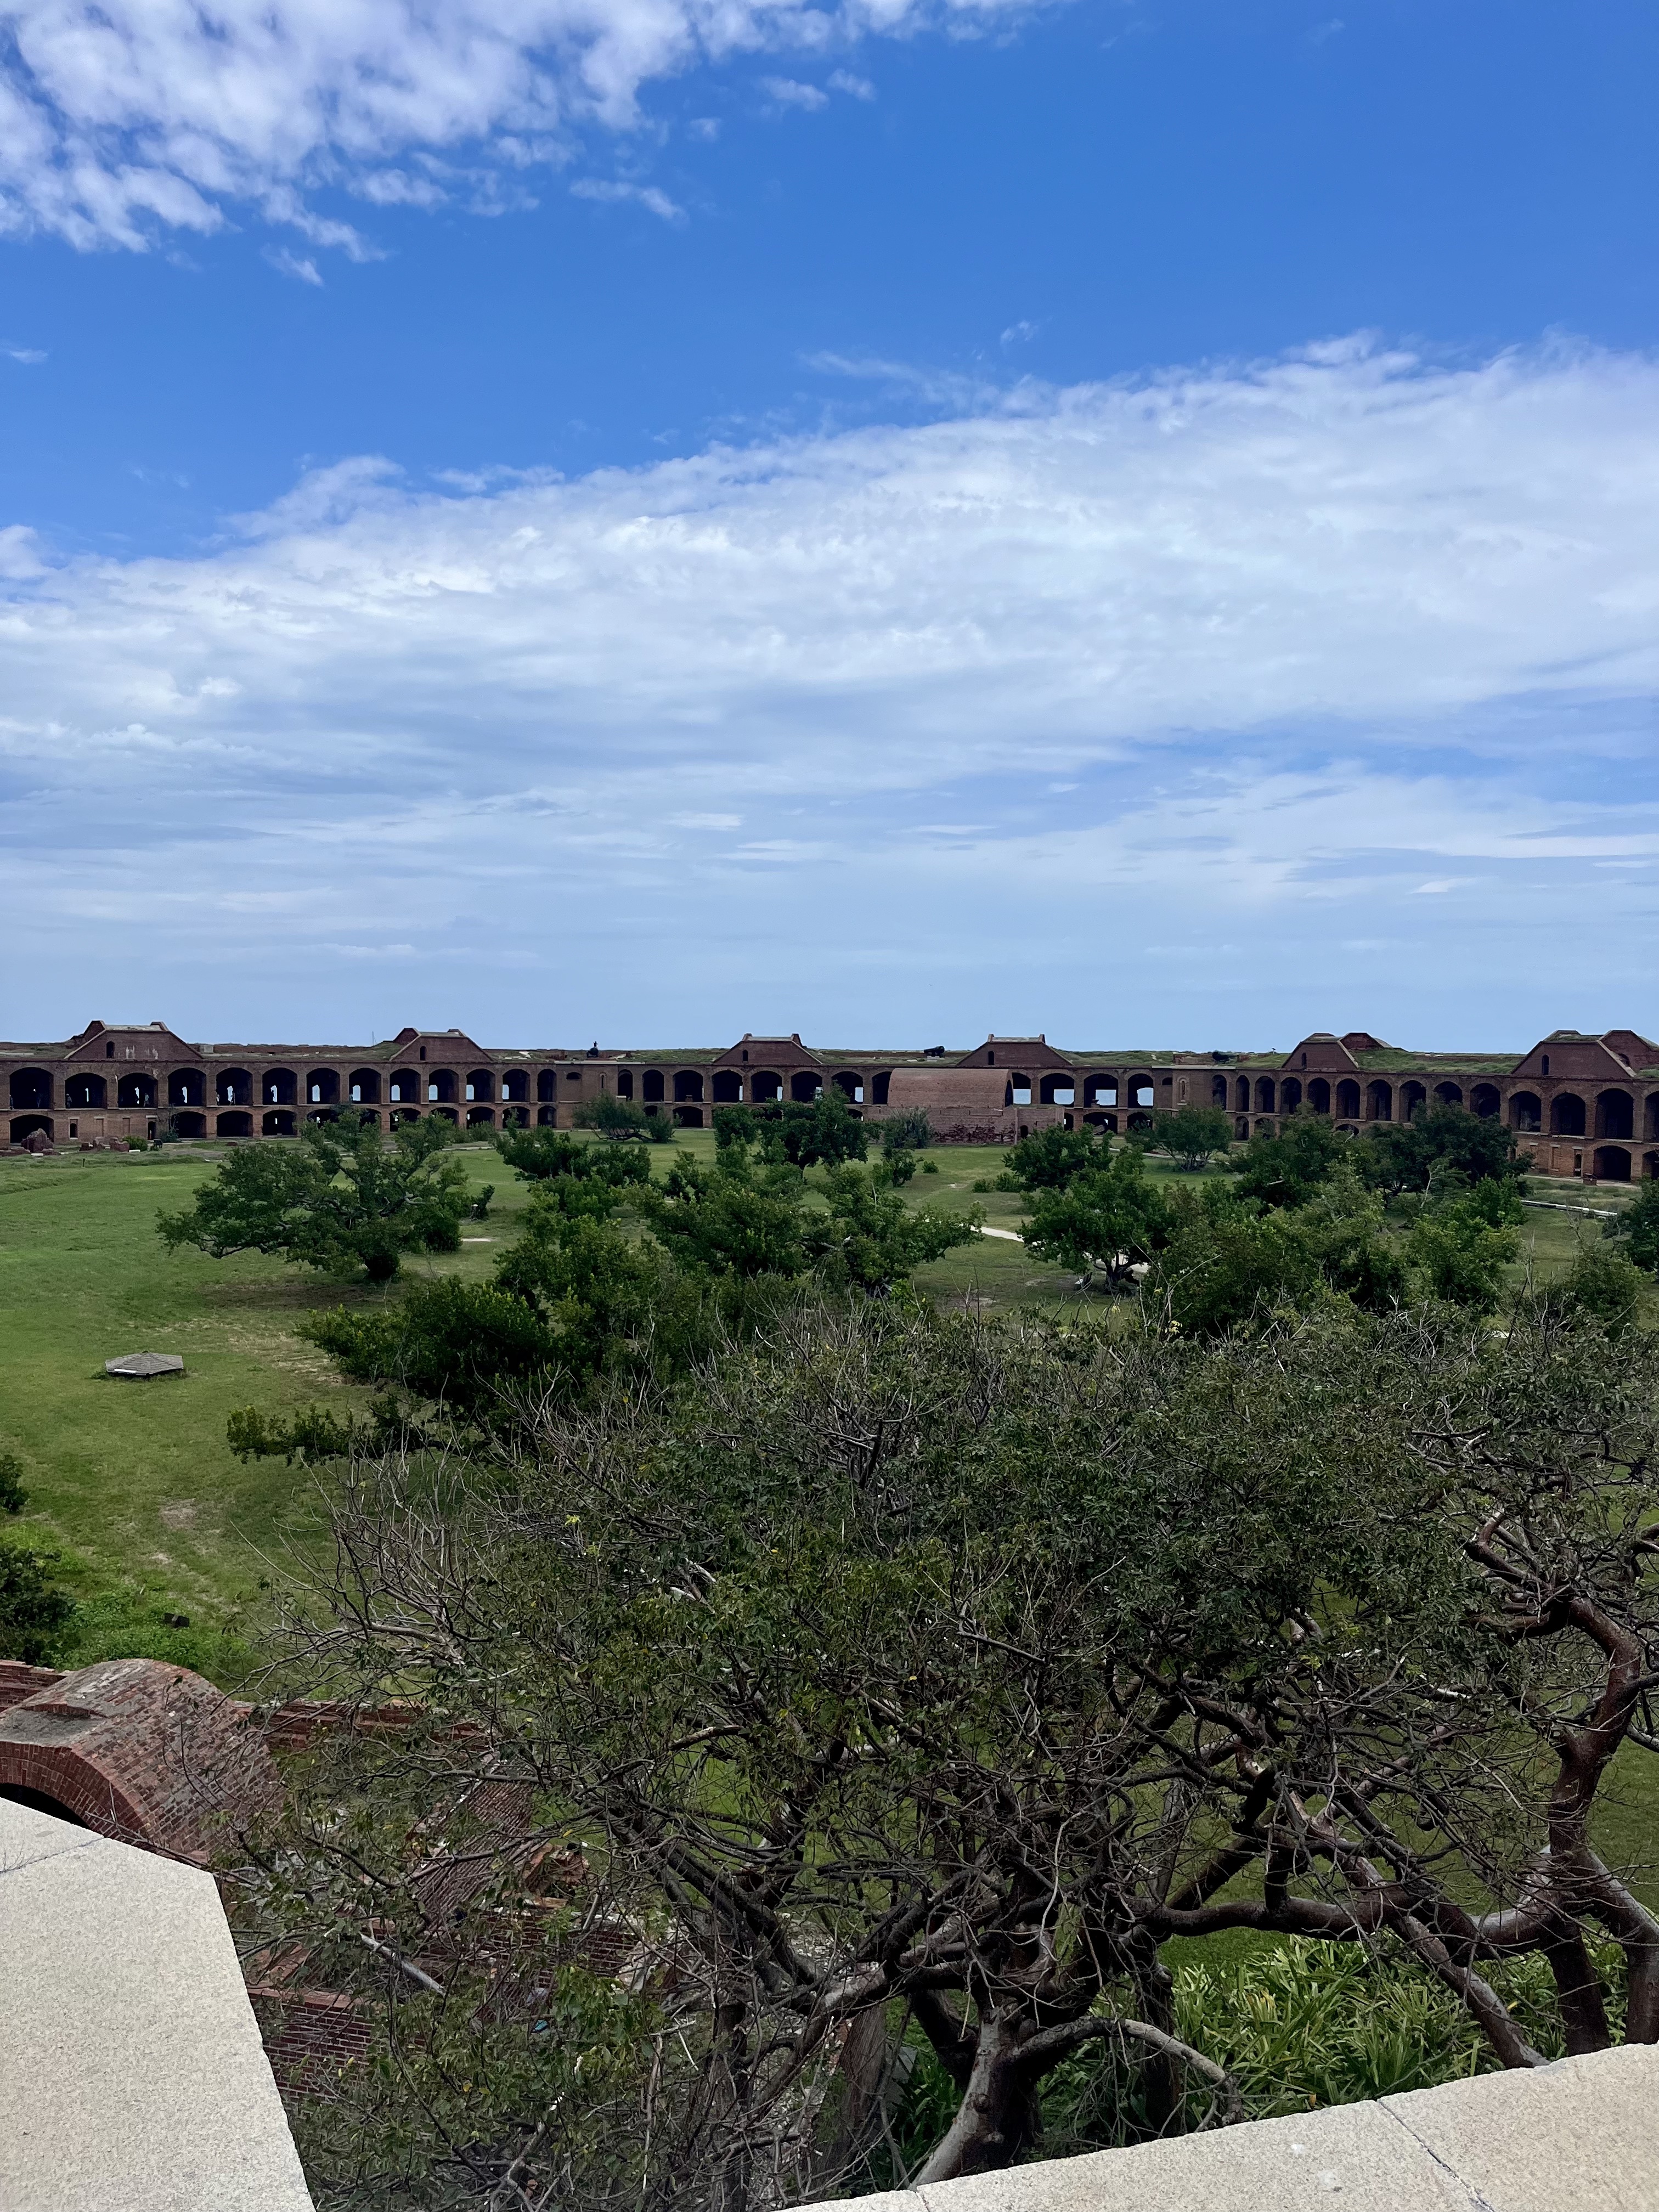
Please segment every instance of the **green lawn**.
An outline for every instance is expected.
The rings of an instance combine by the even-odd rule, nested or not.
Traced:
[[[361,1395],[295,1329],[303,1316],[334,1302],[368,1303],[382,1295],[251,1255],[218,1262],[191,1249],[169,1255],[154,1232],[157,1211],[176,1209],[218,1161],[210,1146],[146,1152],[0,1158],[0,1447],[22,1460],[30,1504],[13,1533],[62,1550],[65,1579],[84,1601],[80,1659],[137,1651],[178,1660],[230,1680],[246,1662],[237,1630],[272,1561],[309,1540],[311,1481],[305,1470],[270,1461],[239,1464],[224,1443],[228,1414],[249,1403],[272,1413],[331,1396],[343,1405]],[[1073,1276],[1033,1260],[1017,1241],[981,1236],[921,1273],[921,1285],[943,1303],[1079,1310]],[[487,1222],[467,1224],[460,1253],[407,1267],[404,1281],[437,1273],[484,1277],[516,1229],[528,1192],[486,1146],[463,1146],[457,1153],[475,1188],[493,1182],[498,1193]],[[1006,1152],[990,1146],[936,1149],[937,1174],[918,1173],[906,1195],[980,1212],[988,1227],[1018,1231],[1023,1208],[1018,1194],[972,1190],[1000,1172]],[[1528,1209],[1527,1258],[1542,1279],[1570,1265],[1578,1238],[1601,1227],[1577,1215]],[[143,1384],[108,1381],[102,1363],[137,1349],[179,1352],[187,1364],[183,1378]],[[1537,1182],[1536,1194],[1583,1205],[1583,1187]],[[713,1133],[688,1132],[682,1141],[701,1160],[713,1158]],[[666,1146],[650,1154],[659,1176],[675,1157]],[[188,1615],[188,1628],[169,1628],[167,1613]],[[1605,1191],[1587,1195],[1598,1206],[1618,1200]]]

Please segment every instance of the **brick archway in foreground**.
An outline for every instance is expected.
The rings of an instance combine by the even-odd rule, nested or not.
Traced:
[[[13,1796],[104,1835],[199,1864],[209,1862],[222,1831],[234,1830],[276,1802],[282,1785],[251,1710],[191,1671],[147,1658],[106,1661],[66,1674],[0,1662],[0,1795]]]

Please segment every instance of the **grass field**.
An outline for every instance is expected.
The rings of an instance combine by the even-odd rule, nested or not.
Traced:
[[[366,1304],[383,1295],[252,1255],[217,1262],[192,1249],[168,1255],[154,1232],[157,1211],[177,1209],[217,1162],[210,1146],[145,1152],[0,1158],[0,1447],[21,1459],[30,1503],[14,1533],[63,1552],[64,1580],[82,1600],[79,1659],[134,1652],[177,1660],[229,1681],[248,1663],[240,1633],[272,1560],[309,1538],[312,1478],[276,1461],[238,1463],[224,1442],[228,1414],[250,1403],[271,1414],[327,1398],[343,1405],[361,1395],[295,1329],[303,1316],[332,1303]],[[941,1303],[976,1302],[982,1310],[1079,1305],[1073,1276],[1034,1261],[1019,1243],[986,1236],[922,1271],[920,1284]],[[486,1146],[458,1150],[473,1187],[496,1186],[489,1219],[467,1224],[460,1253],[408,1266],[404,1282],[434,1273],[483,1278],[516,1231],[528,1191]],[[908,1197],[979,1212],[988,1228],[1018,1230],[1022,1203],[1016,1194],[971,1189],[998,1173],[1006,1157],[997,1146],[938,1149],[936,1174],[918,1174]],[[1578,1215],[1528,1209],[1527,1261],[1544,1279],[1570,1265],[1578,1238],[1601,1226]],[[105,1360],[137,1349],[179,1352],[187,1363],[184,1377],[140,1385],[106,1379]],[[1535,1183],[1536,1194],[1583,1205],[1581,1186]],[[713,1134],[694,1131],[684,1141],[699,1158],[713,1158]],[[665,1147],[651,1153],[659,1176],[674,1158]],[[187,1615],[188,1627],[169,1627],[166,1614]]]

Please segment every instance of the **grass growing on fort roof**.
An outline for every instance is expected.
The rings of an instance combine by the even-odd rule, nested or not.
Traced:
[[[270,1559],[308,1536],[312,1478],[275,1460],[239,1463],[225,1443],[228,1414],[251,1403],[273,1416],[319,1400],[345,1406],[368,1395],[342,1381],[327,1357],[295,1334],[302,1318],[326,1305],[400,1296],[337,1283],[252,1254],[216,1262],[191,1248],[168,1255],[155,1233],[157,1212],[178,1209],[218,1162],[214,1148],[179,1147],[128,1155],[65,1153],[40,1159],[0,1158],[0,1449],[21,1458],[30,1500],[16,1534],[63,1550],[65,1581],[82,1601],[79,1659],[136,1653],[176,1660],[230,1682],[250,1662],[238,1632]],[[1073,1277],[1036,1261],[1011,1237],[981,1237],[921,1272],[919,1285],[940,1302],[976,1301],[984,1311],[1078,1306]],[[466,1224],[459,1254],[408,1266],[403,1282],[432,1273],[483,1279],[516,1231],[528,1191],[483,1145],[457,1151],[475,1189],[493,1182],[497,1192],[487,1222]],[[999,1173],[1006,1152],[990,1146],[935,1149],[936,1174],[917,1175],[906,1196],[978,1210],[989,1229],[1018,1230],[1023,1205],[1018,1194],[972,1189]],[[1581,1215],[1528,1210],[1528,1243],[1539,1275],[1569,1267],[1580,1237],[1600,1229]],[[104,1361],[138,1349],[179,1352],[187,1364],[183,1379],[128,1384],[105,1378]],[[689,1131],[681,1141],[700,1158],[713,1157],[712,1133]],[[1537,1184],[1538,1194],[1584,1203],[1581,1187]],[[674,1147],[651,1152],[654,1174],[672,1164]]]

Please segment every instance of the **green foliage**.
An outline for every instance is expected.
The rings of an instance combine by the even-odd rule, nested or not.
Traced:
[[[1227,1152],[1232,1141],[1232,1121],[1224,1109],[1190,1104],[1156,1115],[1152,1136],[1154,1147],[1172,1156],[1184,1170],[1200,1171],[1213,1154]]]
[[[290,1465],[296,1460],[318,1463],[362,1455],[391,1449],[404,1427],[399,1411],[390,1396],[376,1401],[368,1419],[339,1419],[329,1408],[314,1406],[300,1409],[286,1419],[275,1418],[252,1406],[233,1411],[227,1422],[227,1440],[233,1453],[246,1464],[252,1460],[279,1457]]]
[[[480,1221],[489,1219],[490,1204],[495,1194],[495,1187],[492,1184],[485,1184],[469,1209],[469,1218]]]
[[[810,1262],[802,1237],[803,1182],[799,1170],[781,1161],[751,1161],[746,1146],[732,1142],[718,1155],[712,1169],[702,1169],[689,1152],[682,1152],[660,1186],[642,1194],[642,1207],[657,1238],[679,1267],[714,1275],[794,1277],[805,1273]]]
[[[1519,1252],[1518,1223],[1523,1218],[1513,1182],[1488,1178],[1422,1212],[1407,1239],[1408,1257],[1422,1273],[1432,1295],[1474,1313],[1492,1313],[1499,1303],[1503,1269]]]
[[[52,1665],[61,1655],[76,1614],[75,1601],[53,1577],[59,1563],[57,1553],[7,1540],[0,1541],[0,1654],[33,1665]]]
[[[924,1151],[934,1142],[930,1119],[925,1109],[913,1106],[891,1109],[875,1127],[879,1143],[887,1152]]]
[[[304,1323],[302,1333],[331,1354],[345,1375],[359,1382],[390,1386],[427,1401],[441,1401],[465,1418],[487,1410],[502,1394],[532,1384],[560,1356],[560,1345],[544,1320],[525,1298],[502,1288],[450,1279],[413,1285],[401,1304],[366,1312],[339,1306]],[[319,1428],[309,1432],[313,1456],[325,1440],[331,1457],[356,1441],[324,1413]]]
[[[819,1279],[829,1287],[883,1296],[920,1266],[972,1239],[975,1225],[957,1213],[928,1205],[911,1208],[884,1182],[883,1170],[896,1163],[885,1163],[873,1173],[854,1163],[828,1169],[822,1182],[823,1211],[812,1207],[804,1214],[802,1244]]]
[[[1409,1123],[1372,1124],[1362,1138],[1355,1162],[1362,1176],[1390,1194],[1440,1188],[1449,1181],[1471,1186],[1489,1180],[1513,1184],[1524,1193],[1525,1159],[1515,1133],[1493,1118],[1480,1118],[1460,1106],[1437,1103],[1417,1113]]]
[[[1086,1127],[1070,1130],[1053,1125],[1019,1139],[1010,1150],[1007,1164],[999,1180],[1000,1187],[1030,1192],[1064,1188],[1079,1176],[1097,1171],[1105,1166],[1111,1149],[1110,1139]]]
[[[544,1127],[500,1133],[494,1139],[495,1149],[522,1180],[542,1183],[569,1179],[600,1184],[619,1190],[649,1182],[649,1162],[643,1154],[581,1140],[568,1133]]]
[[[591,1130],[608,1139],[617,1140],[646,1138],[649,1133],[647,1114],[639,1105],[609,1093],[601,1093],[598,1097],[580,1103],[572,1116],[575,1127]]]
[[[23,1466],[20,1458],[12,1452],[0,1453],[0,1511],[13,1516],[21,1513],[27,1501],[27,1492],[22,1482]]]
[[[804,1168],[817,1164],[831,1165],[866,1158],[871,1130],[851,1109],[841,1088],[830,1084],[814,1102],[763,1102],[752,1105],[717,1106],[713,1116],[718,1149],[756,1147],[763,1158]]]
[[[389,1282],[405,1251],[455,1249],[467,1200],[464,1170],[439,1156],[451,1140],[448,1125],[434,1119],[401,1125],[387,1144],[371,1119],[343,1115],[331,1122],[304,1124],[296,1144],[256,1144],[232,1152],[186,1210],[158,1217],[158,1231],[169,1249],[195,1244],[216,1258],[252,1249],[340,1276],[362,1269],[373,1282]]]
[[[1277,1135],[1258,1131],[1238,1157],[1237,1182],[1238,1194],[1273,1208],[1298,1206],[1307,1201],[1332,1173],[1348,1141],[1339,1133],[1330,1118],[1299,1109],[1282,1121]]]
[[[1091,1273],[1099,1271],[1115,1289],[1128,1282],[1131,1268],[1151,1259],[1169,1236],[1171,1218],[1169,1202],[1147,1176],[1141,1150],[1127,1145],[1109,1153],[1091,1137],[1089,1158],[1103,1164],[1071,1171],[1063,1181],[1040,1182],[1031,1188],[1024,1233],[1027,1247],[1037,1256]],[[1038,1155],[1037,1170],[1060,1175],[1077,1155],[1073,1148],[1054,1145]],[[1087,1133],[1051,1130],[1042,1133],[1043,1138],[1078,1139]]]
[[[1643,1182],[1632,1200],[1603,1226],[1603,1237],[1621,1241],[1635,1267],[1650,1275],[1659,1275],[1659,1179]]]
[[[1598,1242],[1581,1246],[1570,1272],[1544,1291],[1545,1301],[1564,1314],[1585,1316],[1604,1329],[1610,1337],[1617,1337],[1634,1323],[1639,1315],[1648,1278],[1626,1253]]]

